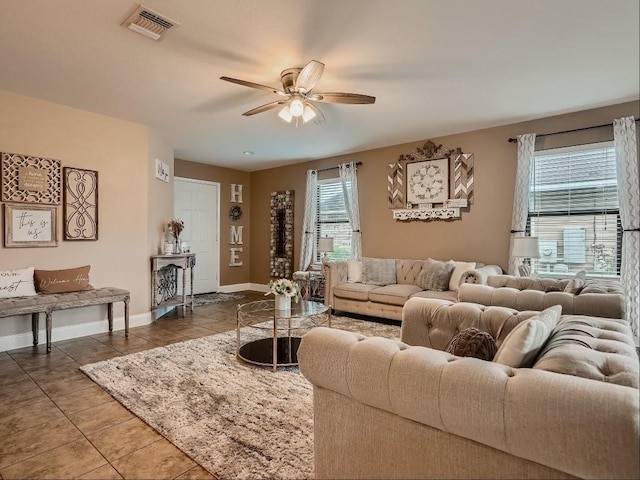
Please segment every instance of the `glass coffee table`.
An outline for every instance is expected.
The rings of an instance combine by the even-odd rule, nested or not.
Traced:
[[[275,300],[263,300],[237,305],[237,356],[244,361],[261,366],[272,366],[275,372],[279,366],[293,366],[298,364],[297,357],[297,351],[303,334],[315,326],[325,325],[331,328],[331,319],[330,308],[322,303],[302,300],[297,303],[292,302],[290,310],[275,310]]]

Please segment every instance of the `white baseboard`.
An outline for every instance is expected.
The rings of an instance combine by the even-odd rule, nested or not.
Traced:
[[[91,322],[65,326],[55,327],[55,317],[52,332],[52,343],[59,341],[90,335],[94,335],[108,332],[108,321],[106,318],[102,320]],[[4,336],[0,337],[0,352],[26,347],[32,346],[33,342],[32,332],[28,332]],[[152,317],[150,312],[130,316],[130,328],[145,325],[151,323]],[[124,330],[124,317],[114,317],[113,326],[113,331]],[[40,328],[38,338],[40,344],[46,343],[46,329]],[[41,318],[40,324],[42,327],[45,322]]]
[[[265,293],[269,291],[268,286],[263,284],[249,283],[245,283],[241,284],[235,284],[223,286],[220,286],[218,291],[222,293],[232,293],[249,290],[261,292]]]

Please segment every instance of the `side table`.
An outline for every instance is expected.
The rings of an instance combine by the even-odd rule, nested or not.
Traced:
[[[293,273],[292,278],[297,284],[301,297],[305,300],[309,300],[324,303],[325,291],[325,277],[321,271],[298,271]]]
[[[193,268],[195,265],[195,253],[186,253],[182,254],[175,254],[155,255],[151,257],[152,283],[151,293],[152,297],[152,312],[161,307],[180,307],[183,318],[188,307],[193,312],[193,285],[194,275]],[[178,294],[178,269],[182,269],[182,289],[181,294]],[[190,292],[188,301],[186,289],[187,281],[187,268],[190,273]]]

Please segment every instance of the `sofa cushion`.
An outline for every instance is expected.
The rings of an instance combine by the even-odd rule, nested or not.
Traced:
[[[363,257],[362,262],[362,269],[363,283],[371,285],[387,285],[396,283],[396,261],[393,259],[383,259]]]
[[[460,284],[463,274],[468,271],[476,268],[476,262],[458,262],[452,260],[454,265],[454,269],[451,275],[448,289],[454,291],[458,291],[458,287]]]
[[[493,360],[497,350],[495,339],[487,332],[472,327],[466,329],[455,335],[447,346],[445,351],[454,355],[464,357],[473,357],[488,361]]]
[[[333,289],[334,296],[351,300],[368,301],[369,299],[369,292],[378,287],[375,285],[368,285],[361,283],[344,283],[336,286]]]
[[[362,262],[357,260],[347,260],[347,281],[351,283],[355,283],[362,282]]]
[[[563,315],[551,337],[541,352],[532,368],[563,374],[572,375],[595,380],[638,388],[640,375],[638,359],[630,328],[626,321],[618,319],[609,319],[578,315]]]
[[[417,297],[422,298],[437,299],[446,300],[454,302],[457,302],[457,296],[456,292],[448,290],[446,291],[441,291],[423,290],[411,295],[411,298]]]
[[[449,290],[449,282],[455,265],[451,262],[439,261],[430,258],[423,262],[423,267],[421,272],[417,278],[417,285],[424,290],[441,291]]]
[[[397,284],[392,285],[388,285],[375,288],[369,291],[369,300],[373,302],[402,306],[411,295],[420,291],[420,286],[404,284],[403,285]]]
[[[494,362],[509,366],[516,368],[531,367],[535,361],[540,351],[547,341],[560,316],[562,309],[558,304],[541,312],[537,315],[519,324],[510,332],[502,343],[495,356]]]
[[[21,269],[4,271],[0,271],[0,298],[12,298],[26,296],[32,296],[37,295],[34,285],[34,267]]]

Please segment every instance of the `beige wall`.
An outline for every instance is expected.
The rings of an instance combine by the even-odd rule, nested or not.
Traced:
[[[245,284],[250,281],[251,224],[252,218],[250,205],[252,196],[250,174],[246,172],[183,160],[175,159],[175,176],[220,183],[220,283],[220,287]],[[240,204],[231,202],[231,184],[242,185],[243,189],[242,218],[238,221],[230,221],[228,214],[230,207]],[[230,225],[243,226],[243,245],[230,245]],[[240,255],[243,266],[230,267],[230,247],[239,247],[244,250]]]
[[[173,150],[156,132],[150,131],[149,151],[148,160],[149,192],[148,227],[148,237],[150,254],[158,254],[162,253],[162,247],[164,230],[167,222],[173,218],[174,207],[173,198],[173,175],[169,174],[169,182],[165,182],[155,177],[156,167],[156,159],[160,160],[169,166],[171,172],[174,164]]]
[[[304,205],[305,173],[307,169],[332,167],[347,161],[362,161],[358,171],[361,216],[363,256],[398,258],[427,258],[467,260],[499,265],[505,270],[508,265],[508,248],[517,158],[516,144],[507,142],[507,138],[526,133],[541,134],[610,123],[616,118],[632,115],[638,116],[638,101],[506,126],[431,139],[436,143],[453,148],[460,147],[465,152],[475,154],[475,202],[467,211],[463,211],[461,220],[400,222],[392,219],[391,211],[387,207],[387,165],[397,161],[400,155],[407,154],[424,145],[427,139],[416,142],[251,173],[252,196],[251,281],[255,283],[266,283],[269,279],[269,194],[273,191],[291,189],[295,191],[295,260],[294,265],[298,265]],[[612,127],[540,138],[537,143],[537,150],[613,139]],[[324,175],[337,176],[337,169]]]
[[[146,314],[150,307],[150,270],[149,255],[154,253],[159,240],[153,228],[160,220],[172,216],[172,201],[169,187],[152,177],[151,163],[160,156],[166,163],[173,164],[173,151],[144,126],[22,96],[0,91],[0,151],[46,157],[60,160],[62,166],[75,167],[99,171],[99,239],[95,241],[62,241],[62,206],[58,207],[58,246],[54,248],[0,248],[0,269],[14,269],[32,266],[43,269],[58,269],[91,264],[90,281],[95,287],[112,286],[124,288],[131,291],[131,315]],[[0,336],[30,331],[30,323],[25,316],[17,320],[0,322]],[[56,326],[64,325],[66,316],[73,317],[72,313],[59,312],[56,316]],[[115,315],[122,315],[122,307],[118,304]]]

